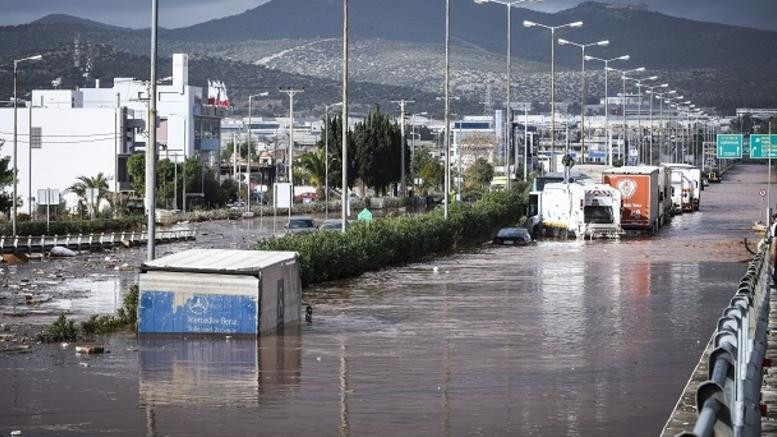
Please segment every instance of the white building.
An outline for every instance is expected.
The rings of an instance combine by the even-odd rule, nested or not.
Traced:
[[[81,176],[93,177],[100,173],[110,180],[110,189],[114,191],[130,191],[129,180],[126,169],[127,159],[133,149],[135,133],[144,126],[141,121],[134,119],[133,111],[126,108],[76,108],[52,104],[52,107],[22,107],[18,109],[18,125],[17,158],[18,177],[17,194],[22,201],[21,212],[31,213],[31,206],[36,205],[37,190],[50,188],[60,190],[69,208],[74,208],[78,201],[74,194],[64,192]],[[13,108],[1,108],[0,113],[0,143],[4,143],[0,149],[1,156],[13,156],[14,147],[13,136]],[[30,142],[30,113],[32,117],[32,148]],[[67,97],[65,92],[58,94]]]
[[[207,96],[203,96],[203,88],[189,85],[188,72],[188,54],[174,54],[172,76],[159,82],[173,81],[168,85],[160,84],[157,89],[157,108],[159,121],[157,138],[161,148],[160,156],[177,156],[181,159],[199,155],[208,156],[207,162],[214,163],[220,149],[220,124],[223,117],[223,109],[213,106],[207,105]],[[93,88],[84,88],[79,91],[83,94],[83,108],[112,107],[118,106],[130,108],[144,120],[147,116],[148,82],[130,78],[115,78],[113,88],[99,88],[99,83]]]
[[[32,111],[27,107],[19,108],[17,151],[18,183],[17,192],[23,203],[22,212],[32,212],[38,189],[54,188],[62,192],[69,208],[76,207],[78,200],[72,193],[64,193],[81,176],[93,177],[100,173],[110,180],[110,190],[117,192],[131,191],[127,168],[127,160],[133,153],[145,152],[146,142],[148,82],[127,78],[116,78],[112,88],[100,88],[98,81],[95,87],[76,90],[32,90]],[[203,98],[203,89],[188,85],[188,55],[176,53],[173,57],[173,74],[171,78],[172,84],[159,86],[157,99],[159,119],[157,131],[160,159],[168,158],[180,162],[189,157],[198,157],[210,165],[217,165],[220,149],[220,124],[224,109],[210,104]],[[0,152],[2,156],[13,156],[13,108],[0,108],[0,144],[4,143]]]

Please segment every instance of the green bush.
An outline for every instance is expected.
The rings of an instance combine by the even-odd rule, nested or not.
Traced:
[[[391,218],[365,223],[354,223],[344,235],[338,232],[318,232],[308,235],[288,236],[258,243],[259,250],[292,251],[299,253],[303,283],[308,284],[350,277],[369,271],[377,270],[388,266],[421,260],[434,254],[448,253],[463,246],[481,243],[492,238],[500,227],[517,223],[523,213],[526,202],[526,187],[522,185],[511,191],[485,194],[477,203],[453,205],[447,221],[440,210],[424,215]]]
[[[133,286],[123,300],[123,304],[117,311],[115,315],[94,315],[76,327],[74,321],[66,318],[64,314],[60,315],[58,319],[39,336],[40,341],[48,343],[67,341],[74,341],[81,337],[88,337],[107,334],[130,328],[134,328],[137,322],[137,314],[139,290],[138,286]]]
[[[73,320],[67,319],[63,312],[61,313],[57,320],[40,335],[39,339],[44,342],[48,343],[63,342],[75,341],[78,335],[78,331]]]
[[[132,230],[140,230],[145,221],[144,216],[130,216],[121,218],[87,220],[77,219],[71,219],[51,222],[49,231],[47,233],[47,225],[45,221],[39,221],[17,222],[17,234],[23,236],[58,235],[62,236],[67,235],[108,233]],[[11,223],[4,223],[0,225],[0,235],[12,235],[12,227]]]

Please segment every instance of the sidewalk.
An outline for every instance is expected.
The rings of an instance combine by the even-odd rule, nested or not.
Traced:
[[[764,376],[762,390],[762,401],[767,407],[767,414],[762,419],[762,436],[777,436],[777,299],[777,291],[771,289],[770,303],[769,326],[767,337],[767,343],[766,358],[771,360],[773,367],[764,369]]]

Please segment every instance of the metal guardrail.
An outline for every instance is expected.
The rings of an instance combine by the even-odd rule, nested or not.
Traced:
[[[709,379],[698,386],[696,393],[696,407],[698,416],[692,432],[681,432],[677,437],[718,437],[725,436],[748,437],[761,435],[761,421],[760,404],[769,310],[770,265],[768,244],[764,244],[749,264],[745,275],[741,280],[735,295],[719,320],[713,342],[713,350],[709,357]]]
[[[0,254],[27,254],[47,253],[55,247],[64,247],[76,251],[86,251],[108,249],[119,246],[130,247],[147,243],[148,239],[148,232],[139,232],[128,231],[116,233],[86,234],[59,236],[0,236]],[[169,230],[167,231],[156,231],[156,242],[163,243],[192,240],[196,239],[196,230]]]

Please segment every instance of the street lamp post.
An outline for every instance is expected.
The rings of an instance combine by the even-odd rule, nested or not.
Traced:
[[[265,97],[269,95],[268,91],[261,93],[249,96],[249,105],[247,135],[247,200],[246,213],[251,214],[251,199],[253,194],[251,184],[251,153],[253,150],[252,118],[252,103],[254,97]]]
[[[551,77],[550,81],[551,95],[551,149],[550,170],[555,172],[555,148],[556,144],[555,129],[555,49],[556,31],[563,28],[578,28],[583,26],[583,22],[579,21],[557,26],[550,26],[526,20],[523,24],[525,28],[540,27],[551,30]]]
[[[653,91],[657,88],[668,88],[669,84],[667,83],[653,86],[646,86],[647,89],[646,94],[648,94],[650,98],[649,103],[649,143],[648,147],[649,163],[651,166],[653,163],[653,147],[654,131],[653,108],[653,99],[655,92]],[[659,154],[659,160],[660,158],[660,152]]]
[[[572,45],[581,48],[581,62],[582,66],[581,75],[581,125],[580,129],[581,133],[581,160],[584,164],[586,161],[585,144],[585,111],[586,89],[586,70],[585,66],[586,54],[586,49],[589,47],[593,47],[597,46],[604,47],[610,45],[608,40],[597,41],[599,42],[585,44],[572,42],[565,39],[559,39],[558,41],[559,45]]]
[[[157,136],[157,75],[156,71],[157,61],[158,4],[158,0],[152,0],[151,23],[150,75],[149,82],[148,131],[148,142],[146,146],[145,181],[147,216],[147,261],[153,261],[155,257],[155,250],[156,222],[155,218],[156,204],[156,182]]]
[[[400,181],[398,185],[398,197],[402,198],[406,197],[405,178],[406,180],[405,170],[406,166],[405,159],[406,146],[405,123],[405,113],[407,104],[415,103],[415,99],[409,99],[402,98],[391,102],[400,105],[400,115],[401,123],[400,121],[401,135],[401,157],[400,161],[401,165],[400,177]]]
[[[608,165],[612,167],[613,163],[612,136],[610,131],[609,118],[610,113],[609,110],[609,92],[608,88],[609,80],[609,63],[616,61],[626,61],[630,60],[630,55],[626,55],[618,57],[606,59],[590,56],[585,56],[585,60],[592,61],[599,61],[604,63],[605,83],[605,129],[607,137],[608,159]]]
[[[475,0],[475,3],[480,4],[495,3],[507,6],[507,68],[506,85],[507,113],[504,160],[505,164],[506,188],[509,189],[511,183],[509,171],[510,165],[510,149],[513,145],[512,136],[512,110],[511,106],[512,88],[512,7],[516,4],[533,1],[531,0]]]
[[[664,122],[664,112],[663,110],[665,101],[668,100],[668,96],[678,93],[676,90],[672,90],[662,93],[653,93],[657,98],[659,102],[659,121],[660,119],[659,128],[659,161],[661,158],[661,150],[664,149],[665,136],[664,133],[665,129],[662,127],[665,123]]]
[[[289,98],[289,139],[288,162],[288,180],[291,192],[290,206],[288,210],[288,216],[291,220],[292,209],[294,200],[293,164],[294,131],[294,95],[304,92],[304,88],[297,89],[290,87],[280,88],[281,92],[288,94]],[[250,163],[250,149],[249,151],[249,165]],[[249,181],[249,190],[250,188],[250,179]]]
[[[622,87],[622,94],[621,98],[622,110],[622,126],[623,132],[622,136],[623,144],[623,153],[620,155],[623,160],[624,157],[627,164],[630,153],[627,142],[628,133],[627,118],[627,107],[626,103],[627,97],[627,90],[626,86],[628,77],[627,75],[631,73],[645,71],[645,66],[633,69],[625,70],[610,68],[611,71],[617,71],[621,73]]]
[[[18,168],[17,164],[18,154],[18,65],[23,62],[30,61],[37,61],[42,60],[42,55],[35,55],[13,61],[13,99],[14,117],[13,142],[14,146],[13,157],[13,198],[12,202],[13,206],[12,217],[12,232],[15,237],[17,234],[17,215],[18,201],[17,197],[18,181]]]
[[[645,155],[643,145],[643,136],[641,119],[642,99],[642,81],[651,81],[659,79],[657,76],[650,76],[652,77],[642,78],[637,79],[628,77],[625,79],[635,81],[637,86],[638,92],[638,106],[637,110],[638,132],[637,140],[638,158],[639,156],[644,164]]]
[[[448,220],[449,216],[450,190],[451,186],[450,181],[450,91],[450,21],[451,16],[450,0],[445,0],[445,51],[444,84],[444,124],[445,146],[445,167],[444,198],[444,218]]]
[[[343,52],[342,61],[343,65],[342,72],[342,162],[342,185],[341,208],[341,230],[344,234],[347,228],[348,194],[348,180],[347,171],[348,167],[347,136],[349,123],[348,122],[348,109],[349,103],[348,96],[349,66],[349,0],[343,0]]]
[[[342,101],[334,104],[329,105],[325,105],[325,129],[324,133],[325,137],[325,220],[328,220],[329,214],[329,132],[330,125],[329,114],[329,108],[338,106],[342,104]]]

